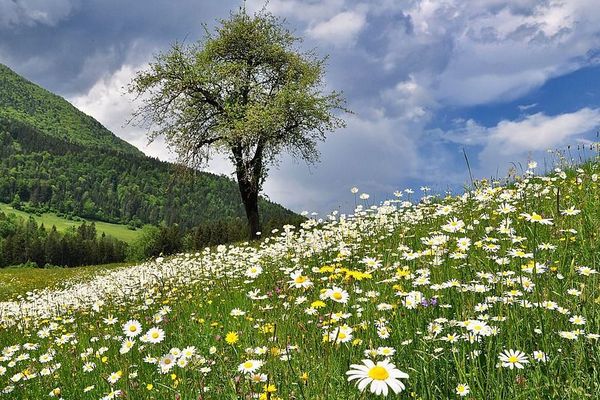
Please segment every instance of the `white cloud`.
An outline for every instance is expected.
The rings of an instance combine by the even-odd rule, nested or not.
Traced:
[[[472,119],[456,122],[460,127],[443,133],[437,132],[444,139],[461,145],[479,145],[481,149],[478,155],[479,167],[475,174],[479,176],[486,176],[508,166],[509,163],[523,160],[530,157],[540,157],[548,150],[559,150],[571,144],[588,142],[586,137],[600,125],[600,109],[586,107],[573,112],[549,116],[541,112],[530,115],[518,120],[503,120],[491,127],[482,126]]]
[[[412,78],[439,106],[468,106],[513,100],[542,85],[550,79],[568,73],[595,62],[591,53],[600,47],[600,8],[595,0],[543,1],[535,0],[417,0],[406,2],[379,0],[369,2],[333,0],[318,2],[307,0],[276,1],[267,2],[267,8],[276,14],[294,19],[318,46],[324,42],[332,43],[345,49],[351,47],[355,54],[355,62],[370,60],[352,78],[359,82],[369,82],[375,76],[385,76],[399,82]],[[389,80],[385,80],[387,87],[379,86],[379,97],[390,91]],[[254,9],[263,8],[264,2],[253,1]]]
[[[503,120],[494,127],[487,130],[489,134],[486,147],[482,153],[483,157],[491,153],[499,153],[503,155],[521,154],[525,152],[552,149],[567,144],[570,140],[596,129],[600,123],[600,109],[583,108],[578,111],[551,116],[541,113],[532,114],[519,121],[511,121]]]
[[[163,140],[159,139],[149,144],[147,139],[145,130],[127,123],[135,109],[135,105],[131,96],[126,93],[126,88],[138,70],[142,69],[144,65],[135,66],[126,64],[111,75],[107,75],[98,81],[85,93],[69,99],[74,106],[95,118],[115,134],[137,147],[148,155],[165,160],[174,160],[174,155],[168,151]]]
[[[344,11],[334,16],[330,19],[317,24],[307,30],[308,35],[315,39],[326,42],[329,42],[339,46],[347,46],[353,44],[357,36],[361,31],[365,25],[366,21],[366,17],[363,13],[356,11]]]
[[[400,82],[391,89],[384,90],[381,95],[382,101],[390,111],[389,112],[402,121],[409,122],[420,122],[427,121],[431,116],[438,105],[427,89],[419,84],[415,76],[410,75],[408,79]]]
[[[526,111],[530,109],[534,108],[539,104],[537,103],[530,103],[532,104],[528,104],[518,105],[518,109],[521,111]]]
[[[379,118],[371,119],[352,116],[347,118],[348,127],[330,135],[320,147],[322,155],[321,162],[314,166],[309,166],[285,156],[279,168],[272,170],[265,186],[265,191],[274,200],[299,211],[305,210],[326,212],[341,206],[346,212],[352,209],[354,199],[349,191],[351,187],[358,186],[362,192],[371,193],[373,201],[388,197],[410,178],[426,181],[430,178],[424,168],[422,156],[423,151],[428,152],[432,149],[421,147],[419,129],[413,130],[398,119]]]

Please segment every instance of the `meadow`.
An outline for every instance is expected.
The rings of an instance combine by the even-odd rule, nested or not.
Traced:
[[[65,268],[61,267],[40,268],[28,266],[9,267],[0,269],[0,301],[12,300],[24,295],[31,291],[43,289],[60,289],[66,286],[89,280],[98,275],[121,267],[131,266],[131,263],[116,263],[112,264]]]
[[[351,216],[333,213],[322,220],[308,220],[299,228],[288,227],[257,244],[224,245],[195,253],[157,259],[138,266],[120,268],[59,288],[41,289],[0,304],[0,398],[13,399],[308,399],[373,399],[377,398],[432,399],[600,399],[600,164],[592,161],[571,169],[559,168],[546,175],[537,174],[537,165],[532,161],[525,172],[507,185],[483,180],[462,195],[432,196],[425,187],[420,194],[405,189],[380,206],[361,204]]]
[[[131,243],[140,236],[141,230],[132,230],[126,225],[115,224],[99,221],[95,221],[84,219],[77,221],[71,220],[57,216],[55,213],[44,213],[40,216],[15,209],[9,205],[4,203],[0,203],[0,211],[9,214],[14,214],[26,220],[31,217],[39,224],[43,224],[48,229],[55,225],[58,232],[64,232],[69,229],[78,227],[84,222],[94,222],[99,236],[103,233],[116,239],[123,241],[127,243]]]

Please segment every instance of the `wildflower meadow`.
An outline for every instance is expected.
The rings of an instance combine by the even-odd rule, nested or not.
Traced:
[[[579,166],[540,172],[535,162],[512,181],[479,181],[461,195],[432,195],[424,187],[421,194],[408,190],[396,192],[393,199],[378,205],[369,204],[368,196],[357,196],[358,207],[351,216],[334,212],[321,220],[307,219],[299,229],[290,226],[259,242],[208,248],[201,252],[157,259],[138,266],[121,268],[60,288],[36,290],[0,304],[0,399],[194,399],[372,399],[381,398],[430,399],[600,399],[600,163],[591,160]]]

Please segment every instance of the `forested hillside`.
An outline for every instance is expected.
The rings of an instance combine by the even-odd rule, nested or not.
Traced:
[[[241,221],[245,217],[237,186],[231,179],[209,173],[185,171],[171,164],[147,157],[132,146],[119,139],[92,118],[80,112],[63,99],[18,76],[6,67],[0,65],[0,202],[27,202],[29,207],[39,210],[50,210],[68,216],[76,216],[109,222],[141,226],[145,224],[179,224],[183,229],[217,221]],[[260,203],[264,225],[269,228],[299,221],[300,217],[278,205],[263,199]]]
[[[83,113],[61,97],[54,94],[27,80],[14,72],[4,65],[0,64],[0,118],[23,121],[41,130],[47,134],[70,143],[75,143],[86,146],[91,146],[110,149],[132,154],[142,154],[138,149],[117,137],[93,118]]]
[[[30,263],[40,266],[49,265],[70,266],[100,264],[124,261],[127,255],[127,244],[103,233],[98,235],[95,224],[82,223],[77,229],[73,228],[64,233],[57,232],[56,226],[48,229],[43,225],[38,225],[33,219],[25,220],[0,212],[0,267]]]

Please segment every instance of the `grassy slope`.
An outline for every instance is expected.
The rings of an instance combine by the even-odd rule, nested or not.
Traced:
[[[23,295],[30,291],[42,289],[47,289],[51,290],[60,288],[67,284],[86,281],[96,276],[100,273],[132,265],[128,263],[121,263],[117,264],[108,264],[97,266],[89,266],[70,268],[48,268],[50,269],[10,267],[0,269],[0,301],[15,300],[18,296]]]
[[[20,217],[27,219],[31,216],[35,219],[38,224],[43,223],[47,229],[50,229],[53,225],[56,226],[57,230],[63,232],[72,227],[76,227],[82,224],[82,221],[74,221],[59,217],[53,213],[45,213],[40,217],[36,215],[30,214],[14,209],[8,204],[0,203],[0,211],[6,213],[6,214],[13,213]],[[125,225],[114,224],[98,221],[93,221],[96,225],[97,232],[100,236],[103,232],[107,235],[113,236],[115,238],[130,243],[134,241],[140,234],[142,230],[131,230]]]
[[[404,393],[389,398],[422,399],[456,399],[457,384],[468,384],[471,392],[467,399],[600,399],[600,346],[591,334],[600,334],[600,275],[584,268],[600,271],[600,195],[599,164],[590,164],[580,173],[553,181],[536,178],[516,191],[498,189],[481,191],[464,199],[443,199],[448,210],[434,204],[408,208],[407,212],[368,217],[296,239],[284,239],[272,250],[241,247],[207,256],[199,264],[192,256],[146,266],[159,279],[150,289],[140,285],[136,295],[108,301],[97,314],[88,309],[67,314],[73,319],[56,319],[48,338],[39,338],[38,329],[52,326],[47,320],[33,320],[33,326],[0,330],[0,347],[30,342],[40,345],[36,350],[9,350],[3,366],[27,353],[31,360],[17,361],[0,379],[0,388],[15,386],[5,398],[44,399],[52,388],[60,388],[63,398],[97,399],[112,391],[107,379],[113,372],[118,381],[111,388],[121,390],[128,399],[219,399],[256,398],[271,399],[363,400],[381,398],[358,390],[354,382],[347,383],[348,366],[367,358],[382,360],[383,355],[365,356],[365,351],[383,346],[396,349],[390,360],[409,376]],[[132,350],[121,354],[122,325],[129,320],[139,320],[144,332],[155,325],[165,331],[165,339],[157,344],[141,344],[137,335]],[[187,346],[195,346],[197,354],[165,373],[144,360],[145,356],[159,357]],[[255,383],[237,369],[249,358],[265,362],[258,370],[273,385],[273,393],[266,396],[264,383]],[[520,370],[499,367],[499,354],[508,349],[522,350],[528,361]],[[466,322],[497,328],[496,333],[469,342]],[[337,302],[331,297],[318,304],[322,290],[336,286],[347,292],[347,301]],[[314,285],[303,290],[288,284],[290,271],[301,271]],[[23,382],[21,373],[30,374],[58,362],[62,366],[50,376],[36,376]],[[552,219],[552,226],[527,221],[520,213],[535,213]],[[340,326],[353,328],[350,341],[338,344]],[[259,263],[265,271],[251,280],[243,272]],[[425,306],[407,294],[418,292],[438,304]],[[51,349],[56,352],[50,365],[34,360]],[[457,250],[460,238],[471,238],[469,249]],[[503,215],[497,210],[507,201],[516,208]],[[257,288],[265,298],[251,300],[246,293]],[[585,324],[579,326],[568,319],[576,314],[585,317]],[[544,351],[548,361],[534,361],[533,351]],[[365,256],[380,261],[378,268],[366,267]],[[465,223],[466,227],[453,232],[452,218]],[[217,269],[203,276],[201,268],[211,262]],[[119,319],[114,326],[101,321],[110,314]],[[582,212],[573,216],[561,214],[571,206]],[[131,269],[129,286],[136,287],[136,269]],[[224,339],[229,332],[236,332],[237,339],[228,344]],[[508,216],[513,232],[500,229]],[[92,362],[92,372],[82,372],[85,362]],[[381,334],[380,326],[386,326],[390,337]],[[232,315],[232,310],[241,310],[245,315]],[[252,256],[261,251],[260,262]],[[498,263],[498,257],[506,258],[507,263]]]

